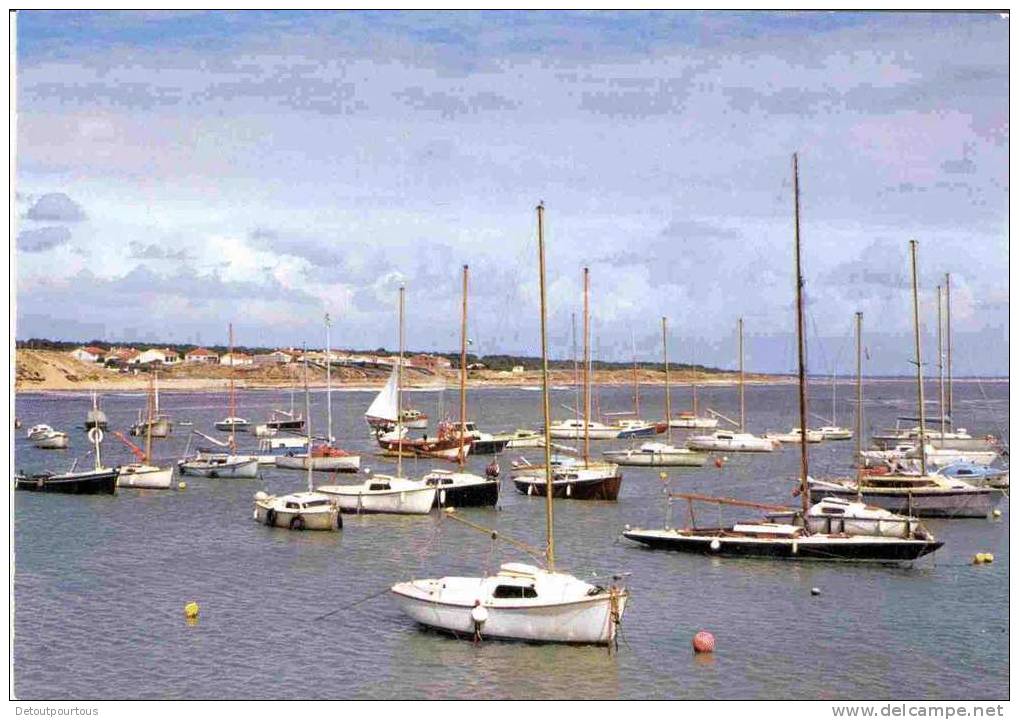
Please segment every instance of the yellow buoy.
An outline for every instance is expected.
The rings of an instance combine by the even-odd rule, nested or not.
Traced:
[[[987,563],[992,563],[994,560],[994,555],[991,553],[985,553],[984,556],[984,562]]]
[[[999,509],[994,509],[992,512],[992,516],[995,518],[1000,518],[1002,515],[1002,511]]]
[[[974,564],[985,564],[992,563],[994,559],[993,554],[989,553],[978,553],[974,555],[972,562]]]
[[[187,488],[187,483],[184,481],[180,481],[178,484],[178,489],[183,490]]]
[[[192,601],[185,604],[184,610],[186,618],[191,619],[197,618],[199,614],[199,606],[196,602]]]

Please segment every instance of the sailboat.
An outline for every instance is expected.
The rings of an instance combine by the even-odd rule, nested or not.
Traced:
[[[68,433],[56,430],[50,426],[45,424],[38,424],[29,429],[27,434],[28,438],[37,449],[66,449],[69,445],[69,437]]]
[[[685,499],[689,503],[691,526],[685,529],[666,528],[646,530],[626,527],[624,537],[651,547],[729,557],[834,561],[900,562],[913,560],[935,551],[942,545],[915,518],[896,515],[884,509],[869,506],[856,497],[850,503],[825,497],[811,507],[810,503],[808,449],[807,437],[801,436],[799,492],[802,506],[799,511],[743,501],[684,493],[669,494],[671,498]],[[796,301],[800,427],[807,427],[807,404],[806,359],[799,222],[799,192],[797,158],[793,155],[793,178],[795,217]],[[772,516],[724,527],[698,527],[693,509],[693,501],[699,501],[771,510]]]
[[[283,496],[272,496],[261,490],[254,495],[253,520],[265,525],[299,531],[308,530],[321,530],[330,531],[342,528],[342,520],[339,509],[330,496],[313,490],[313,470],[309,463],[306,467],[307,479],[307,491],[291,493]],[[305,404],[306,429],[309,442],[311,438],[310,392],[308,386],[308,360],[305,352],[304,363]]]
[[[147,407],[146,417],[142,419],[140,411],[138,420],[129,431],[132,436],[143,436],[155,438],[167,438],[172,430],[172,422],[159,411],[158,373],[153,372],[152,388],[150,392],[154,399],[149,399],[153,407]]]
[[[475,475],[465,470],[466,447],[473,440],[467,435],[469,424],[467,420],[466,397],[467,355],[467,327],[468,265],[463,265],[463,293],[461,335],[460,380],[460,416],[457,424],[461,449],[458,455],[458,471],[434,470],[425,475],[423,479],[426,484],[437,489],[435,504],[440,507],[493,506],[498,502],[500,484],[497,477]]]
[[[358,472],[360,468],[360,456],[346,451],[334,445],[331,394],[331,360],[330,335],[331,322],[328,312],[325,316],[326,337],[327,377],[327,438],[325,443],[313,444],[310,430],[307,436],[307,451],[303,452],[288,451],[276,457],[275,465],[280,468],[299,469],[309,468],[320,471]],[[304,413],[310,427],[310,404]],[[306,361],[305,375],[306,393],[307,391],[307,360]]]
[[[154,378],[150,376],[147,403],[147,415],[145,425],[147,429],[145,437],[145,447],[143,451],[132,443],[121,433],[115,432],[115,436],[125,443],[138,458],[138,462],[122,465],[117,480],[118,487],[130,487],[148,489],[168,489],[172,486],[173,466],[162,468],[152,464],[152,442],[154,426]]]
[[[658,467],[677,466],[702,467],[707,459],[707,453],[694,451],[684,447],[676,447],[672,445],[672,437],[671,422],[666,426],[667,442],[645,442],[636,449],[606,451],[602,454],[617,464],[631,466],[653,466]],[[671,417],[671,408],[667,346],[667,319],[662,317],[663,354],[665,373],[665,418]]]
[[[318,491],[331,497],[342,512],[361,513],[417,514],[426,514],[430,512],[437,494],[436,486],[427,484],[424,480],[412,480],[403,476],[402,467],[403,451],[397,451],[397,475],[376,474],[357,485],[326,485],[318,487]],[[393,418],[399,418],[402,399],[402,375],[404,348],[404,289],[401,285],[399,292],[399,360],[396,369]],[[379,411],[388,415],[391,409],[387,407]],[[403,441],[403,434],[395,441],[399,446]]]
[[[834,365],[832,375],[832,414],[830,423],[817,428],[817,432],[821,435],[822,439],[835,441],[848,440],[853,438],[853,432],[846,428],[839,426],[837,422],[837,366]]]
[[[181,475],[192,475],[216,478],[225,478],[248,479],[257,477],[259,461],[257,456],[236,454],[236,432],[241,426],[234,422],[230,422],[225,426],[220,428],[220,423],[216,424],[217,428],[229,430],[229,437],[226,446],[229,452],[205,452],[200,450],[192,457],[187,457],[177,463]],[[229,378],[229,415],[227,420],[243,420],[235,417],[234,378],[233,365]],[[229,336],[230,356],[233,357],[233,337],[232,324],[229,324]],[[196,431],[192,431],[219,445],[223,444]],[[246,425],[248,421],[242,421]]]
[[[91,428],[88,434],[94,449],[95,464],[92,470],[75,472],[77,459],[66,473],[51,473],[25,474],[20,472],[15,475],[15,489],[25,491],[70,494],[115,494],[117,484],[118,468],[103,467],[100,449],[103,436],[102,430],[98,428]]]
[[[835,480],[812,479],[809,484],[811,497],[858,497],[871,504],[897,512],[907,512],[922,517],[986,517],[1000,501],[1001,493],[989,487],[977,487],[960,478],[928,473],[926,455],[927,441],[920,339],[920,324],[917,273],[917,240],[910,240],[912,276],[913,312],[919,434],[917,447],[920,465],[918,474],[898,471],[874,473],[860,472],[855,479]]]
[[[633,368],[634,404],[633,417],[614,420],[613,426],[619,430],[617,439],[632,439],[652,436],[665,432],[668,427],[667,422],[657,423],[641,419],[640,406],[640,387],[638,373],[638,365],[636,355],[635,340],[631,333],[631,342],[633,349]]]
[[[87,413],[84,428],[87,430],[97,427],[102,430],[107,430],[108,419],[106,415],[99,407],[97,394],[95,390],[91,391],[92,407]]]
[[[517,466],[512,471],[513,481],[517,490],[524,494],[542,496],[551,489],[555,497],[580,500],[616,500],[622,483],[622,476],[616,463],[590,460],[590,440],[594,437],[592,425],[589,420],[591,412],[589,288],[589,271],[584,267],[584,304],[584,416],[581,421],[584,441],[582,459],[562,457],[556,461],[546,452],[548,467],[529,465]],[[550,437],[556,437],[546,414],[546,443],[551,443]],[[546,483],[545,476],[551,474],[551,482]]]
[[[222,420],[214,424],[217,430],[229,432],[231,436],[231,445],[233,442],[233,437],[236,432],[247,432],[251,424],[245,419],[234,414],[236,410],[234,400],[234,375],[236,364],[234,358],[232,324],[229,324],[229,357],[231,358],[230,387],[230,398],[229,415]]]
[[[476,638],[499,638],[540,642],[559,642],[610,645],[615,639],[629,595],[625,587],[594,585],[556,569],[553,512],[553,477],[551,453],[549,386],[547,351],[544,250],[542,219],[544,206],[538,205],[538,220],[545,466],[546,547],[544,568],[522,563],[504,563],[496,575],[483,577],[450,577],[406,581],[394,584],[391,589],[404,613],[420,624],[444,631]]]
[[[744,362],[743,349],[743,318],[738,318],[738,331],[739,359],[739,382],[740,420],[737,432],[726,430],[717,430],[709,435],[692,435],[687,439],[686,446],[692,450],[738,452],[772,452],[778,447],[778,442],[765,437],[764,438],[745,432]]]

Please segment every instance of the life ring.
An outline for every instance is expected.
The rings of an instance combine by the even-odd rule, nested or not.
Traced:
[[[293,530],[301,531],[305,529],[305,521],[300,515],[296,515],[291,519],[289,527]]]

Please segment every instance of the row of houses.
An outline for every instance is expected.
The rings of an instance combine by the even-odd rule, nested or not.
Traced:
[[[156,364],[164,366],[172,366],[182,364],[198,364],[236,366],[283,364],[303,362],[305,354],[298,350],[286,349],[255,355],[239,352],[220,354],[206,348],[199,347],[186,352],[181,356],[177,351],[170,348],[156,348],[140,351],[136,349],[115,347],[107,350],[93,346],[82,346],[69,353],[77,359],[84,362],[120,365],[145,365]],[[334,364],[369,366],[395,366],[400,363],[398,356],[386,356],[371,354],[360,354],[335,351],[329,353],[329,361]],[[404,359],[404,365],[432,370],[450,369],[452,365],[448,359],[432,355],[420,354]],[[327,362],[326,352],[307,351],[308,361],[321,364]]]

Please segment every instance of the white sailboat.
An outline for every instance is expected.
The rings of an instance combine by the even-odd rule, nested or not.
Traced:
[[[685,447],[676,447],[672,445],[671,423],[666,428],[668,442],[646,442],[635,448],[620,450],[606,451],[602,454],[617,464],[633,466],[675,467],[702,467],[707,460],[707,453],[698,452]],[[662,321],[663,353],[665,374],[665,418],[671,417],[671,408],[667,346],[667,320],[663,316]]]
[[[538,210],[544,428],[545,432],[546,532],[545,568],[515,562],[503,564],[496,575],[484,577],[450,577],[406,581],[395,584],[391,589],[403,612],[420,624],[469,637],[501,638],[543,642],[610,644],[614,641],[629,596],[625,587],[593,585],[556,569],[555,559],[549,392],[545,300],[544,246],[542,222],[543,208],[540,204]]]
[[[140,461],[120,466],[117,481],[117,487],[128,487],[144,489],[168,489],[172,487],[173,473],[173,466],[161,467],[151,464],[154,411],[154,378],[150,377],[146,419],[145,449],[142,451],[119,432],[114,432],[116,436],[130,448]]]
[[[185,458],[178,462],[178,468],[181,475],[191,475],[215,478],[250,479],[258,477],[259,460],[257,456],[236,454],[236,432],[240,426],[232,422],[226,426],[230,432],[227,444],[228,453],[198,451],[194,456]],[[228,420],[238,420],[234,415],[235,408],[234,387],[234,370],[232,365],[229,380],[229,413]],[[233,358],[233,339],[232,324],[229,324],[229,355]],[[196,433],[218,445],[223,444],[200,433]]]
[[[331,497],[343,512],[363,513],[414,514],[428,514],[432,507],[437,493],[436,486],[427,484],[424,480],[413,480],[403,477],[402,470],[403,452],[397,452],[397,472],[395,476],[380,474],[374,475],[360,484],[350,485],[326,485],[318,487],[318,491]],[[404,289],[401,285],[399,292],[399,360],[395,371],[395,381],[392,396],[396,399],[392,406],[377,404],[382,397],[384,403],[389,403],[389,382],[369,409],[369,413],[382,413],[366,415],[371,425],[371,418],[385,419],[389,417],[399,418],[402,393],[402,374],[404,347]],[[404,438],[401,433],[395,441],[397,445],[402,444]]]
[[[703,435],[692,435],[687,439],[686,446],[692,450],[734,452],[772,452],[778,447],[778,443],[766,437],[760,437],[745,431],[744,363],[743,350],[743,318],[738,318],[740,420],[738,432],[726,430],[716,430],[713,434]]]

